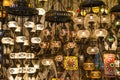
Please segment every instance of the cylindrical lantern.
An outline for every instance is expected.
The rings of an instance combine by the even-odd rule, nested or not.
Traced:
[[[91,75],[90,73],[92,79],[97,79],[101,78],[101,72],[99,71],[91,71]]]
[[[94,70],[95,66],[94,63],[90,62],[87,62],[83,63],[83,66],[84,70]]]

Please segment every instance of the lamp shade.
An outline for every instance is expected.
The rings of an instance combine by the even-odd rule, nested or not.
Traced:
[[[97,79],[101,78],[101,72],[99,71],[91,71],[91,75],[90,73],[92,79]]]
[[[12,4],[12,0],[3,0],[3,6],[11,6]]]
[[[40,23],[38,23],[34,26],[36,26],[36,30],[43,30],[44,29],[44,25]]]
[[[35,23],[31,21],[26,21],[24,24],[25,27],[27,28],[31,28],[31,30],[34,26],[35,28]]]
[[[45,66],[49,66],[53,64],[53,60],[51,59],[42,59],[41,63]]]
[[[87,53],[90,54],[97,54],[99,51],[98,47],[93,47],[91,46],[87,48]]]
[[[97,38],[102,37],[104,37],[104,39],[107,35],[108,34],[106,29],[96,29],[95,31],[95,35]]]
[[[37,11],[38,9],[38,15],[44,15],[45,14],[45,10],[42,8],[36,8]]]
[[[95,66],[94,63],[90,62],[87,62],[83,63],[83,66],[84,70],[94,70]]]
[[[15,21],[9,21],[8,23],[8,27],[11,28],[17,28],[18,27],[18,23]]]
[[[90,34],[89,30],[79,30],[77,33],[77,37],[80,38],[87,38],[91,35]]]

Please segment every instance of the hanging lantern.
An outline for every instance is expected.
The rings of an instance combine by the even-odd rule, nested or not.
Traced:
[[[78,45],[74,42],[68,42],[65,46],[66,49],[71,49],[76,47]]]
[[[87,53],[90,54],[98,54],[99,50],[98,47],[91,47],[91,46],[87,48]]]
[[[11,6],[13,2],[11,1],[13,0],[3,0],[3,6]]]
[[[18,23],[14,20],[10,20],[8,23],[8,27],[12,29],[14,28],[14,29],[18,27]]]
[[[75,19],[74,17],[74,22],[79,24],[83,24],[83,16],[79,13]]]
[[[40,45],[41,48],[46,49],[44,48],[49,48],[50,44],[49,42],[41,42]]]
[[[51,48],[60,48],[61,46],[61,41],[52,41],[51,44]]]
[[[44,25],[41,23],[37,23],[36,26],[36,30],[43,30],[44,29]]]
[[[94,70],[95,66],[94,63],[90,62],[87,62],[83,63],[83,66],[84,70]]]
[[[24,43],[25,41],[26,40],[27,40],[25,36],[17,36],[16,38],[16,42],[19,43]]]
[[[31,28],[35,27],[35,24],[31,19],[30,17],[24,24],[25,27],[29,29],[33,29]]]
[[[95,13],[99,13],[100,7],[92,7],[92,11]]]
[[[93,63],[91,58],[88,58],[86,62],[83,63],[83,69],[86,70],[94,70],[95,66],[94,63]]]
[[[90,34],[89,30],[79,30],[77,33],[77,38],[81,39],[82,38],[87,38],[91,35]]]
[[[63,60],[63,55],[58,55],[55,57],[55,61],[60,62]]]
[[[106,37],[108,33],[107,34],[107,30],[103,29],[96,29],[95,32],[95,36],[98,38],[102,37],[105,38]]]
[[[45,14],[45,10],[42,8],[36,8],[38,11],[38,15],[44,15]]]
[[[51,59],[42,59],[41,63],[45,66],[49,66],[53,64],[53,60]]]
[[[91,71],[91,73],[90,74],[92,79],[100,79],[101,77],[101,72],[99,71]]]

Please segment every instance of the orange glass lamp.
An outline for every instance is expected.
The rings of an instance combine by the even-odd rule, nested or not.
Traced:
[[[101,78],[101,72],[99,71],[91,71],[91,75],[90,73],[92,79],[97,79]]]
[[[11,6],[12,4],[12,0],[3,0],[3,6]]]
[[[94,70],[95,69],[95,65],[94,64],[90,58],[88,58],[88,60],[84,63],[83,64],[83,69],[86,70]]]

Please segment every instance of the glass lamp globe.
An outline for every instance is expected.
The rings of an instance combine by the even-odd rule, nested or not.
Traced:
[[[78,17],[74,18],[74,22],[80,24],[84,23],[83,22],[83,17],[81,16],[76,16]]]
[[[88,22],[94,22],[98,21],[98,16],[95,14],[91,12],[92,13],[87,14],[85,17],[85,21]]]
[[[45,10],[42,8],[36,8],[38,11],[38,15],[44,15],[45,14]]]
[[[62,62],[63,58],[63,55],[58,55],[55,57],[55,61],[60,62]]]
[[[93,47],[91,46],[87,48],[87,53],[90,54],[97,54],[99,51],[98,47]]]
[[[100,37],[104,37],[105,38],[106,37],[108,33],[106,29],[96,29],[95,31],[95,35],[97,38]]]
[[[24,25],[26,28],[31,29],[34,27],[35,27],[35,23],[30,20],[29,20],[25,22]]]
[[[80,38],[87,38],[91,35],[90,34],[89,30],[79,30],[77,33],[77,37]]]
[[[49,66],[53,64],[53,60],[51,59],[42,59],[41,63],[45,66]]]
[[[18,27],[18,23],[15,21],[9,21],[8,23],[8,27],[11,28],[17,28]]]
[[[36,26],[36,30],[43,30],[44,29],[44,25],[40,23],[37,23]]]

